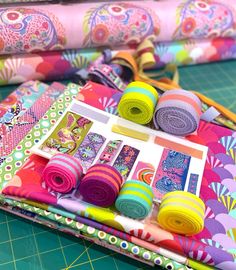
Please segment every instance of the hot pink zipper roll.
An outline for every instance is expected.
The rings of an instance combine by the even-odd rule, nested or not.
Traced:
[[[42,177],[48,187],[49,187],[54,191],[62,193],[67,193],[77,186],[77,184],[81,179],[83,174],[83,170],[78,159],[66,154],[57,154],[51,158],[44,170],[43,173]]]

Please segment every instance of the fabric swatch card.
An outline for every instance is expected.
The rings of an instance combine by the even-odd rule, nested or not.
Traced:
[[[167,193],[172,191],[181,190],[185,189],[186,180],[187,176],[191,157],[187,155],[168,149],[164,148],[160,162],[156,171],[152,185],[154,193],[155,198],[159,201],[161,201],[162,197]]]
[[[76,114],[72,112],[66,112],[58,123],[53,131],[45,140],[40,147],[42,151],[50,155],[55,154],[59,152],[74,155],[90,129],[93,123],[86,118]],[[44,156],[48,158],[48,155]]]
[[[199,195],[201,180],[206,158],[206,152],[207,148],[198,144],[194,144],[177,137],[147,128],[105,112],[74,99],[61,118],[47,136],[47,138],[42,140],[32,148],[33,152],[44,157],[49,158],[55,153],[59,152],[71,154],[81,160],[84,172],[95,163],[108,162],[112,165],[122,174],[124,181],[131,179],[135,176],[135,179],[149,183],[154,189],[157,199],[160,199],[165,192],[173,190],[182,190],[188,187],[190,179],[190,174],[199,174],[199,180],[195,184],[195,188],[191,187],[195,194]],[[137,135],[143,135],[138,138]]]

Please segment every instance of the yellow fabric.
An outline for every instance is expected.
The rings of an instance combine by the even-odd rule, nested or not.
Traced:
[[[204,212],[205,208],[204,204],[201,199],[194,195],[190,193],[182,191],[175,191],[166,194],[163,198],[158,212],[157,218],[159,225],[168,231],[180,234],[188,235],[188,236],[196,234],[202,231],[204,227]]]

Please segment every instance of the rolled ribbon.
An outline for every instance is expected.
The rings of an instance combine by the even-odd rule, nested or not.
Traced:
[[[146,217],[150,212],[152,208],[153,194],[152,188],[150,186],[143,182],[134,180],[130,180],[126,182],[125,183],[120,192],[115,204],[117,210],[126,216],[136,219],[142,219]]]
[[[45,184],[53,190],[57,192],[63,193],[67,193],[71,191],[72,189],[76,187],[77,183],[81,180],[83,174],[83,170],[78,159],[66,154],[56,154],[56,155],[52,157],[46,166],[43,172],[42,177],[45,182]]]
[[[90,167],[80,183],[78,191],[82,195],[84,200],[90,203],[98,206],[107,207],[112,205],[115,201],[119,193],[123,180],[121,174],[113,167],[107,164],[96,164]]]
[[[144,82],[135,81],[129,84],[126,88],[124,92],[118,105],[118,111],[120,116],[126,119],[134,122],[140,124],[146,124],[150,122],[153,116],[154,111],[158,98],[158,94],[155,88]]]
[[[112,67],[106,64],[100,64],[98,65],[91,65],[88,71],[88,74],[92,81],[97,81],[109,87],[122,91],[125,89],[126,85],[120,77]]]
[[[155,111],[153,118],[154,124],[156,128],[160,128],[164,131],[168,133],[176,135],[183,136],[190,134],[195,131],[198,127],[200,119],[201,113],[201,101],[197,96],[190,92],[185,90],[180,89],[178,90],[170,90],[164,93],[160,98]]]
[[[167,193],[163,198],[159,210],[157,217],[157,222],[158,220],[159,225],[168,231],[176,233],[190,236],[198,233],[202,231],[204,227],[204,218],[205,206],[203,202],[200,198],[193,194],[188,192],[182,191],[175,191]]]

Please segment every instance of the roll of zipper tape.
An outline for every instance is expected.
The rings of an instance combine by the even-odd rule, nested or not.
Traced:
[[[180,89],[178,90],[171,90],[167,91],[161,96],[159,100],[153,116],[153,121],[156,128],[164,131],[171,134],[179,136],[184,136],[193,133],[198,127],[200,119],[201,113],[201,101],[197,96],[190,92],[185,90]]]
[[[160,205],[159,212],[158,210],[157,220],[160,226],[168,231],[189,236],[194,235],[202,231],[204,227],[204,221],[205,205],[201,199],[195,195],[191,193],[183,191],[174,191],[168,193],[164,196]]]
[[[118,111],[120,116],[126,119],[134,122],[140,124],[145,124],[149,123],[152,119],[154,111],[158,98],[158,94],[155,88],[144,82],[135,81],[129,84],[126,88],[124,92],[118,105]]]
[[[81,181],[79,187],[78,192],[82,195],[84,200],[92,204],[103,207],[107,207],[112,205],[115,201],[119,193],[123,180],[121,174],[113,167],[107,164],[96,164],[89,168],[86,174]]]
[[[153,192],[151,187],[145,183],[140,181],[132,180],[128,180],[123,185],[115,204],[117,210],[126,216],[136,219],[142,219],[146,217],[150,212],[152,208],[153,196]]]
[[[56,154],[56,155],[52,157],[46,166],[43,172],[42,177],[45,182],[45,184],[53,190],[57,192],[63,193],[67,193],[77,186],[77,183],[81,180],[83,173],[83,169],[78,159],[66,154]]]

